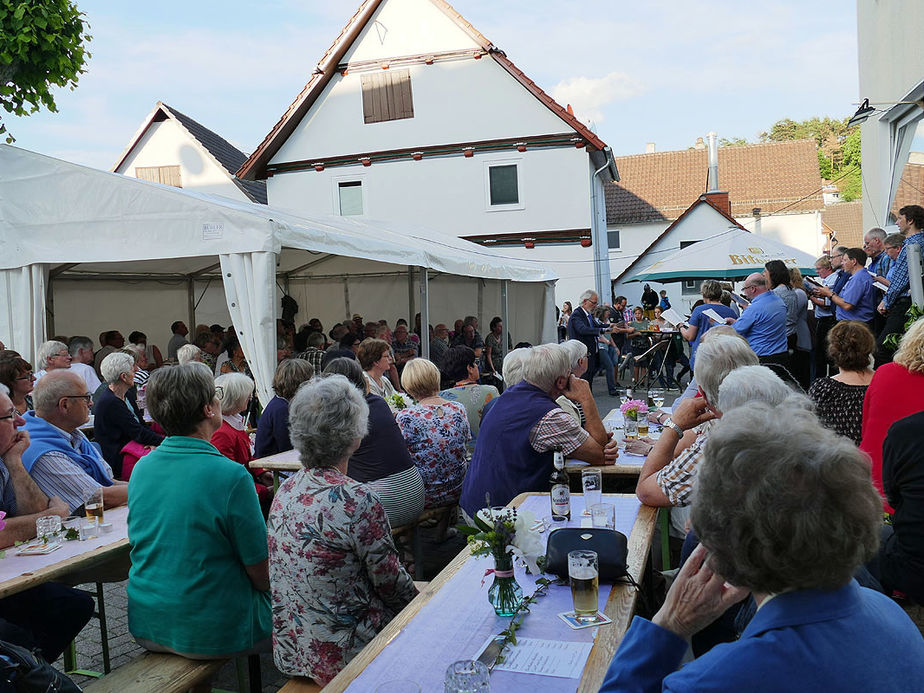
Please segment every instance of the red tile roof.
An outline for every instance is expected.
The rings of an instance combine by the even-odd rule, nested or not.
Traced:
[[[284,114],[237,173],[241,179],[254,180],[266,177],[266,166],[285,141],[291,134],[336,73],[339,62],[377,10],[383,0],[365,0],[321,59],[309,81]],[[429,0],[478,43],[482,49],[541,102],[573,129],[584,142],[593,149],[602,150],[606,145],[599,137],[540,88],[507,58],[504,52],[500,50],[466,20],[445,0]]]
[[[896,217],[900,208],[911,204],[924,205],[924,164],[908,163],[905,168],[897,190],[895,200],[891,211]],[[883,219],[883,224],[894,223]]]
[[[864,232],[862,218],[862,201],[853,201],[851,202],[842,202],[826,206],[822,212],[822,223],[824,232],[833,235],[837,240],[836,245],[862,248]]]
[[[791,142],[758,144],[738,147],[723,147],[718,150],[719,188],[729,193],[733,217],[750,216],[753,208],[760,207],[762,215],[776,213],[818,210],[824,208],[816,148],[814,140],[799,140]],[[616,157],[621,182],[606,185],[607,225],[675,220],[707,189],[707,153],[705,149],[688,150]]]

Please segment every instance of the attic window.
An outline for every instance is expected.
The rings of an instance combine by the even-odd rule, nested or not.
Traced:
[[[512,163],[511,165],[489,166],[490,205],[515,205],[519,203],[517,165]]]
[[[413,103],[409,70],[389,70],[362,73],[362,96],[364,120],[366,124],[409,118],[414,118]]]
[[[139,179],[175,187],[182,188],[180,169],[180,165],[173,165],[169,166],[135,167],[135,177]]]

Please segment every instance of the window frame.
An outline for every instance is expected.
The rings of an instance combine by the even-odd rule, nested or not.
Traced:
[[[506,157],[503,158],[484,160],[484,198],[485,211],[492,212],[515,211],[527,209],[522,181],[522,167],[523,161],[522,157]],[[517,194],[518,202],[506,204],[491,204],[491,169],[497,167],[505,167],[514,166],[516,170]]]
[[[332,177],[331,181],[332,187],[331,191],[332,197],[332,212],[334,216],[357,217],[364,217],[369,215],[369,204],[367,194],[367,177],[363,174],[355,174],[353,175],[344,175]],[[362,210],[360,214],[350,214],[346,215],[341,212],[341,202],[340,191],[342,183],[358,183],[361,190],[361,196]]]

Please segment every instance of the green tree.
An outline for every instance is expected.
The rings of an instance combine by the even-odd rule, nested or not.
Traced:
[[[850,201],[861,197],[861,182],[860,131],[858,127],[848,128],[847,123],[850,118],[838,119],[814,117],[803,121],[794,121],[788,118],[778,121],[766,132],[760,133],[760,141],[765,142],[778,142],[802,139],[813,139],[818,147],[819,172],[823,179],[835,182],[843,200]]]
[[[65,87],[74,90],[89,56],[84,44],[92,38],[86,31],[88,27],[81,12],[71,0],[0,0],[0,105],[7,112],[17,116],[29,115],[43,107],[53,112],[58,111],[51,87]],[[7,143],[15,140],[0,120],[0,134],[7,133]]]
[[[720,138],[717,146],[724,147],[732,147],[745,146],[749,144],[748,140],[746,138],[738,137],[734,137],[730,138]]]

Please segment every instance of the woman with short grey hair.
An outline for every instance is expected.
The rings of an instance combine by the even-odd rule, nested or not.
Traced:
[[[123,456],[127,455],[133,461],[162,442],[163,436],[149,428],[129,391],[133,388],[136,369],[135,361],[132,355],[118,351],[106,355],[101,364],[101,373],[106,386],[102,388],[94,407],[94,439],[100,446],[104,458],[113,470],[114,478],[128,479],[133,470],[127,466],[123,470]]]
[[[261,468],[252,468],[248,465],[254,458],[248,428],[247,414],[255,388],[254,381],[242,373],[231,372],[219,375],[215,380],[216,393],[221,407],[222,424],[212,437],[211,442],[222,454],[247,468],[251,475],[265,515],[268,511],[273,494],[273,482],[272,473]],[[194,362],[190,362],[190,366],[208,371],[207,367],[203,368]]]
[[[816,418],[806,412],[757,404],[727,414],[711,436],[697,482],[691,522],[702,542],[679,572],[663,605],[651,621],[637,616],[611,664],[601,691],[646,690],[792,690],[881,691],[917,689],[924,678],[924,640],[907,615],[886,595],[858,586],[852,575],[878,549],[881,512],[880,499],[870,482],[869,463],[850,441],[822,427]],[[759,608],[738,640],[717,646],[678,670],[690,638],[750,592]]]
[[[223,456],[208,442],[223,421],[213,379],[208,369],[194,363],[155,370],[148,383],[147,401],[152,414],[168,434],[162,445],[138,462],[129,483],[128,537],[131,544],[131,565],[128,584],[129,630],[143,648],[157,652],[169,652],[195,659],[228,658],[260,651],[270,651],[271,621],[266,528],[248,471]]]
[[[277,667],[288,676],[311,677],[323,687],[418,593],[411,578],[399,561],[384,508],[371,488],[346,475],[351,456],[360,446],[369,424],[369,406],[354,382],[339,374],[331,374],[302,385],[290,403],[290,434],[304,469],[288,478],[280,487],[269,514],[268,529],[274,621],[274,659]],[[357,378],[363,380],[362,370],[356,362]]]
[[[36,356],[36,363],[41,369],[34,373],[36,382],[50,370],[70,368],[72,360],[67,345],[59,341],[51,340],[43,343],[39,346]]]

